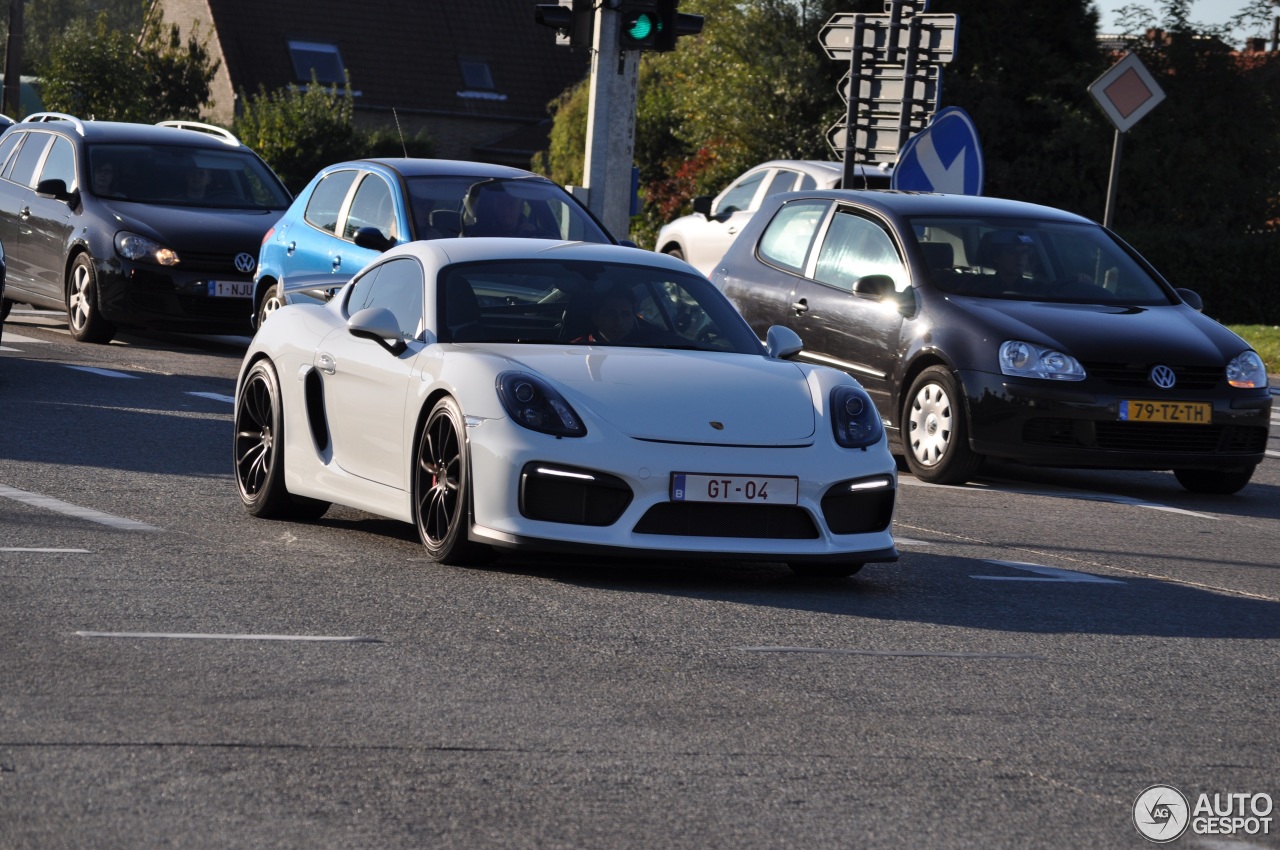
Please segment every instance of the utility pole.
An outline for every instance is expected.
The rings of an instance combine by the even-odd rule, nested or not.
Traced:
[[[16,120],[21,117],[21,72],[23,48],[23,0],[10,0],[9,17],[9,29],[7,43],[5,64],[2,109],[3,113]]]
[[[631,165],[633,161],[640,51],[619,49],[620,17],[613,9],[602,7],[595,19],[584,173],[588,195],[587,206],[615,236],[621,239],[629,238],[631,198]]]

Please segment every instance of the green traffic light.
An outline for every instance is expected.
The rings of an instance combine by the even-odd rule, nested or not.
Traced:
[[[643,42],[650,38],[656,28],[656,21],[650,13],[641,12],[628,17],[624,22],[624,28],[627,39],[636,42]]]

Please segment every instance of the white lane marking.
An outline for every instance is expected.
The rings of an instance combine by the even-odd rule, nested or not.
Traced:
[[[233,640],[297,641],[312,642],[382,643],[380,639],[364,636],[276,635],[193,633],[110,632],[90,631],[76,631],[77,636],[88,637],[151,639]]]
[[[1026,654],[987,652],[963,652],[900,650],[872,650],[774,646],[745,647],[733,647],[740,652],[805,653],[881,657],[917,657],[940,658],[985,659],[1045,660],[1045,656]]]
[[[3,333],[3,339],[8,342],[15,342],[25,344],[48,344],[47,340],[32,338],[18,334],[5,330]]]
[[[934,545],[934,541],[921,540],[894,535],[894,542],[899,545],[912,546],[925,546]]]
[[[185,394],[197,397],[229,403],[234,403],[234,397],[216,393],[208,392],[203,392],[189,391]]]
[[[69,503],[44,495],[25,491],[0,484],[0,496],[16,501],[122,530],[157,532],[164,530],[138,521],[120,517]]]
[[[138,376],[116,371],[94,367],[67,365],[66,368],[90,373],[106,377],[129,379],[137,379]]]
[[[1110,584],[1124,585],[1123,581],[1070,570],[1028,563],[997,560],[986,560],[987,563],[1039,574],[1037,577],[1009,576],[971,575],[971,578],[985,580],[1004,581],[1053,582]]]
[[[1276,458],[1280,458],[1280,451],[1267,450],[1264,454],[1268,457]]]
[[[1186,515],[1203,519],[1219,520],[1217,516],[1117,495],[1065,489],[1028,489],[1012,486],[1004,486],[972,482],[959,487],[950,487],[946,489],[962,489],[977,492],[982,491],[1080,500],[1119,504]],[[900,476],[898,483],[924,487],[941,487],[945,486],[921,481],[909,476]]]
[[[83,549],[63,548],[14,547],[0,547],[0,552],[27,552],[50,553],[64,553],[91,554],[90,550]]]

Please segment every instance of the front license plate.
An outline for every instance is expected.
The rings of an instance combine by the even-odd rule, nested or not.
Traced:
[[[253,294],[253,282],[211,280],[207,282],[209,297],[238,298],[251,298]]]
[[[1141,400],[1122,400],[1120,404],[1119,418],[1123,421],[1198,424],[1210,424],[1212,419],[1212,405],[1204,402],[1176,402]]]
[[[720,475],[673,473],[671,483],[671,501],[774,504],[795,505],[798,501],[798,478],[774,476]]]

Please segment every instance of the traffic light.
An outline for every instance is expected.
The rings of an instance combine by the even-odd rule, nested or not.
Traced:
[[[686,35],[695,35],[701,33],[703,26],[703,16],[678,12],[679,0],[657,0],[658,19],[659,23],[658,32],[653,49],[659,51],[671,51],[675,49],[678,37]]]
[[[593,42],[594,16],[593,0],[562,0],[554,4],[536,4],[535,9],[535,19],[537,23],[557,29],[557,45],[567,45],[573,48],[583,47],[590,48]]]
[[[658,42],[660,27],[659,4],[658,0],[624,0],[618,5],[619,25],[619,45],[622,50],[655,50]]]

